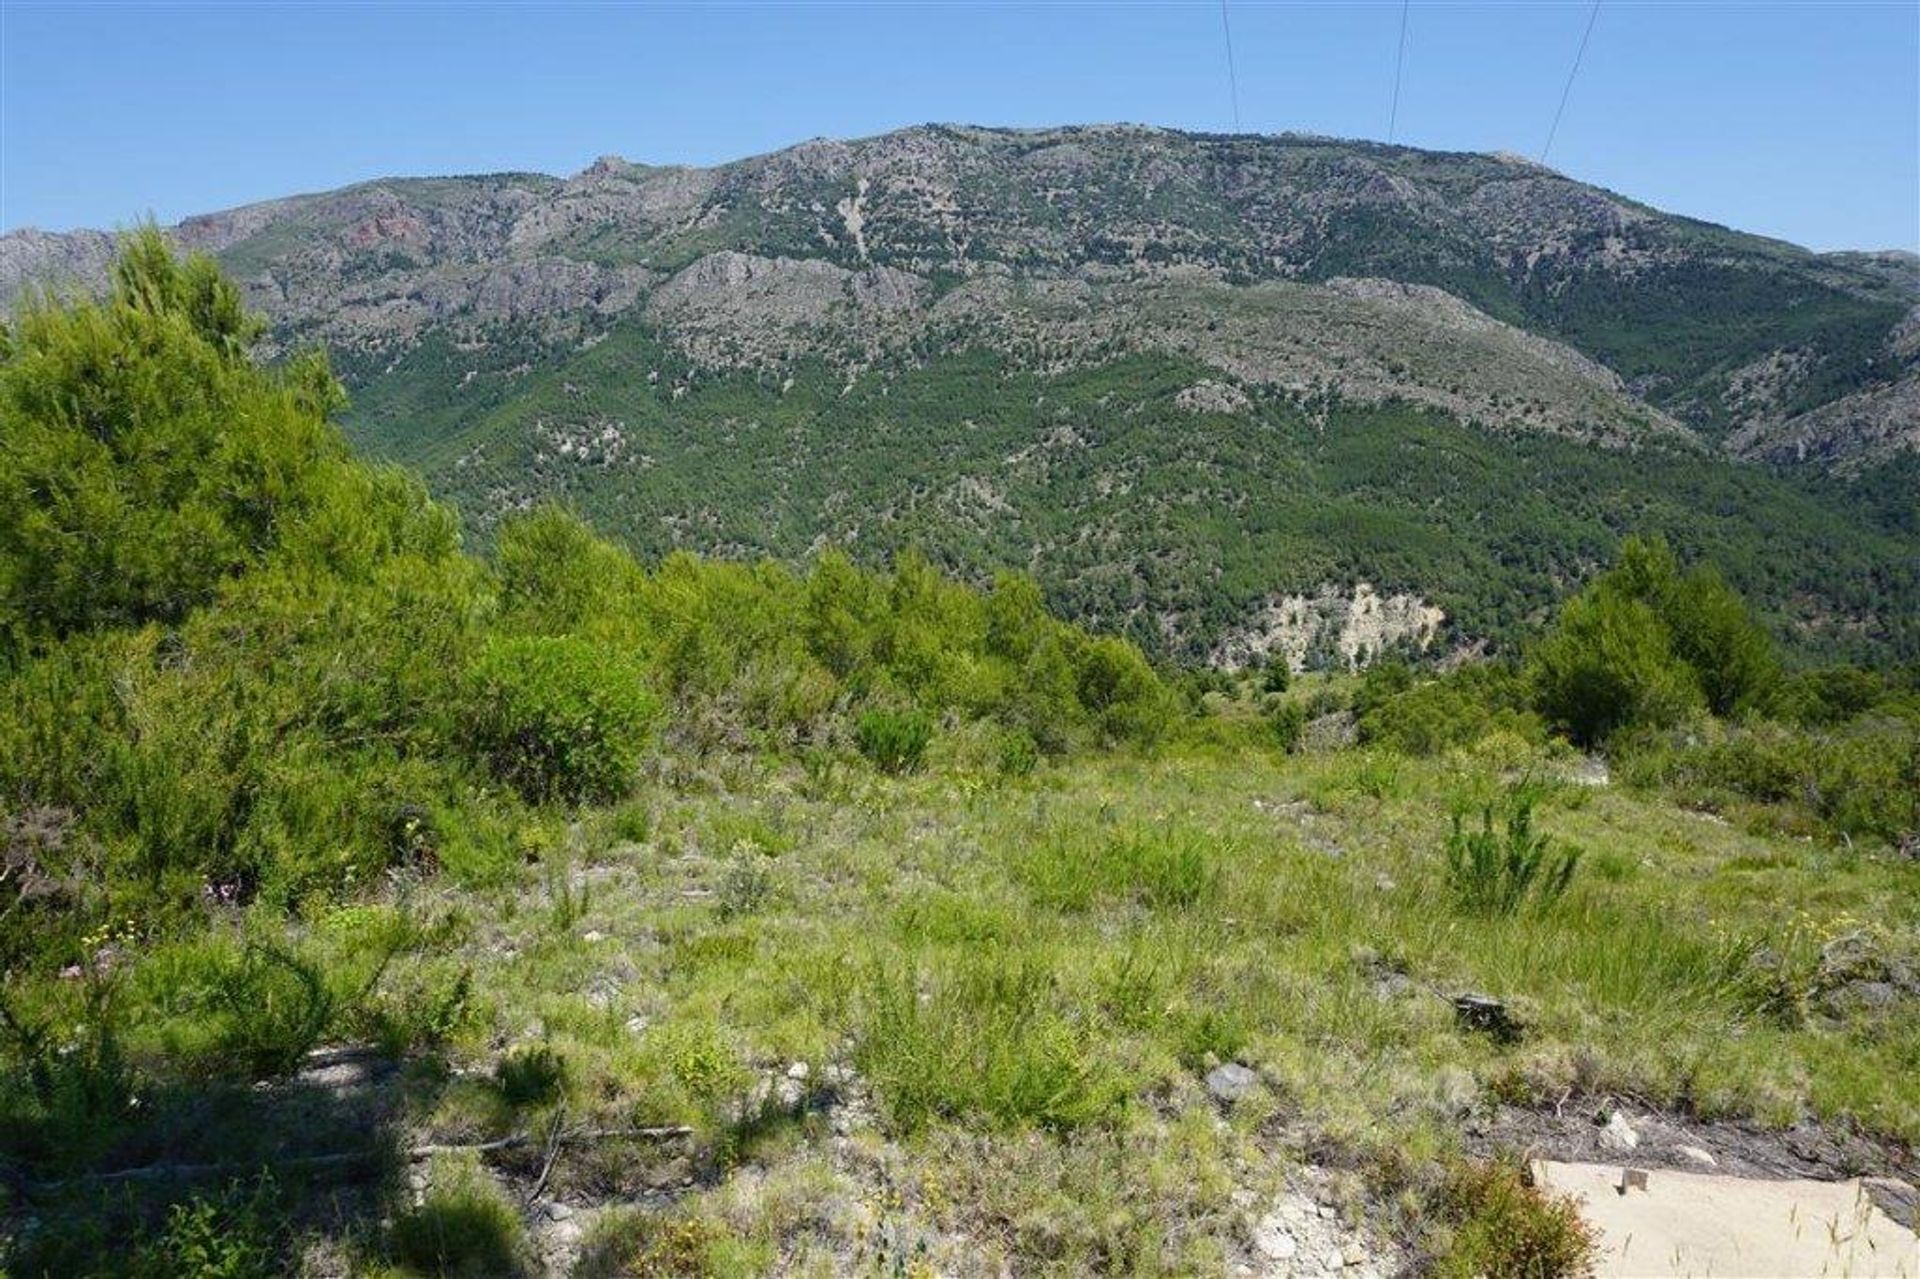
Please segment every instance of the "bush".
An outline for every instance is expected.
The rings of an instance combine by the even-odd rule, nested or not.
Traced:
[[[1172,716],[1171,700],[1166,689],[1138,649],[1122,640],[1100,637],[1084,643],[1075,664],[1075,693],[1101,738],[1108,743],[1130,742],[1149,745],[1163,734]]]
[[[1564,606],[1554,631],[1534,650],[1532,665],[1540,709],[1547,719],[1584,747],[1601,744],[1620,729],[1631,726],[1661,726],[1676,722],[1701,700],[1694,674],[1673,655],[1669,632],[1652,607],[1604,588],[1574,598]]]
[[[1282,751],[1291,753],[1298,749],[1307,721],[1305,707],[1297,700],[1283,699],[1276,702],[1268,712],[1268,722],[1275,741]]]
[[[211,1197],[197,1194],[170,1207],[164,1228],[158,1237],[136,1248],[128,1264],[134,1279],[174,1279],[186,1275],[198,1279],[265,1279],[286,1273],[277,1186],[265,1172],[256,1183],[233,1182],[223,1194]]]
[[[1615,566],[1563,609],[1555,629],[1535,651],[1534,662],[1541,711],[1583,745],[1599,744],[1621,727],[1667,726],[1697,703],[1723,717],[1763,706],[1776,692],[1781,677],[1773,642],[1738,595],[1709,564],[1682,576],[1665,541],[1628,538],[1622,545]]]
[[[1038,747],[1031,734],[1021,729],[1013,729],[1005,732],[1000,738],[997,762],[998,771],[1002,777],[1019,778],[1031,776],[1038,767],[1040,756]]]
[[[559,1098],[566,1078],[565,1060],[550,1046],[542,1044],[519,1048],[503,1056],[495,1066],[495,1085],[505,1103],[515,1108],[547,1105]]]
[[[925,713],[915,709],[897,710],[874,708],[863,713],[857,722],[855,736],[859,750],[877,767],[888,773],[900,774],[917,770],[922,764],[932,736],[932,722]]]
[[[1372,700],[1357,722],[1358,738],[1363,744],[1381,746],[1411,755],[1429,755],[1472,744],[1494,733],[1511,733],[1528,740],[1539,740],[1543,728],[1529,706],[1529,692],[1520,674],[1503,666],[1467,666],[1456,672],[1416,684],[1400,692]]]
[[[1031,1125],[1063,1131],[1110,1118],[1118,1114],[1129,1090],[1096,1057],[1089,1032],[1063,1015],[1053,971],[1033,958],[996,955],[948,973],[923,993],[921,972],[876,970],[869,979],[858,1061],[885,1104],[889,1120],[899,1132],[916,1132],[935,1119],[979,1119],[1009,1127]]]
[[[494,1279],[528,1273],[527,1248],[521,1219],[501,1190],[477,1163],[444,1160],[432,1169],[432,1186],[421,1204],[395,1218],[390,1236],[393,1255],[404,1265],[424,1274],[471,1279]]]
[[[1622,740],[1622,778],[1635,785],[1664,787],[1689,802],[1718,809],[1735,800],[1771,806],[1783,813],[1801,813],[1838,837],[1876,839],[1896,846],[1920,827],[1920,729],[1897,719],[1866,717],[1844,728],[1821,731],[1768,722],[1709,728],[1688,735],[1643,733]]]
[[[483,651],[471,672],[466,734],[471,747],[496,775],[533,803],[617,800],[630,792],[657,713],[657,702],[643,685],[643,669],[619,653],[571,637],[526,637],[493,640]]]
[[[1455,1279],[1484,1276],[1518,1279],[1566,1279],[1590,1273],[1598,1245],[1574,1198],[1549,1196],[1527,1182],[1518,1166],[1499,1160],[1486,1164],[1456,1163],[1449,1170],[1436,1198],[1437,1213],[1450,1228],[1448,1246],[1436,1262],[1435,1273]]]
[[[1550,839],[1533,831],[1533,797],[1521,786],[1508,801],[1504,834],[1496,834],[1493,805],[1484,806],[1479,830],[1466,829],[1460,813],[1455,812],[1445,850],[1447,881],[1460,907],[1471,913],[1494,916],[1512,915],[1529,903],[1543,909],[1562,898],[1570,886],[1582,854],[1576,849],[1552,850]]]

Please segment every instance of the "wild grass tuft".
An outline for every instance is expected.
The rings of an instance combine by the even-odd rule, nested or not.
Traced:
[[[1445,846],[1447,882],[1460,908],[1470,913],[1492,916],[1511,916],[1530,904],[1537,909],[1549,908],[1568,892],[1582,854],[1577,848],[1555,849],[1548,837],[1534,830],[1535,796],[1525,785],[1515,789],[1507,802],[1502,831],[1496,834],[1494,806],[1483,805],[1479,830],[1466,827],[1459,812],[1454,813],[1452,827]]]
[[[976,1120],[1003,1127],[1033,1126],[1065,1131],[1117,1117],[1126,1099],[1128,1087],[1091,1048],[1089,1030],[1066,1015],[1052,968],[1035,956],[1002,956],[963,963],[935,977],[913,968],[873,971],[867,983],[864,1028],[858,1052],[859,1062],[883,1099],[890,1122],[901,1132],[919,1131],[935,1120]]]

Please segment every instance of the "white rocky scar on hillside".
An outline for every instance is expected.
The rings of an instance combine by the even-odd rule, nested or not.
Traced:
[[[1228,632],[1211,653],[1211,664],[1232,671],[1264,665],[1277,656],[1284,658],[1293,671],[1334,664],[1358,670],[1390,650],[1408,648],[1423,652],[1435,642],[1446,620],[1444,612],[1413,593],[1381,596],[1372,585],[1362,582],[1350,588],[1329,584],[1310,595],[1298,594],[1272,598],[1262,605],[1244,626]]]

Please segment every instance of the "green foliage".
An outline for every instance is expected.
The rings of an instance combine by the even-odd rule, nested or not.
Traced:
[[[1052,969],[1036,957],[999,954],[932,977],[914,970],[872,972],[867,983],[864,1029],[856,1055],[884,1103],[889,1121],[898,1131],[915,1132],[937,1119],[973,1119],[1008,1127],[1030,1126],[1066,1130],[1114,1118],[1126,1101],[1126,1086],[1086,1048],[1089,1032],[1065,1013]]]
[[[1535,831],[1533,824],[1534,796],[1524,783],[1510,793],[1503,816],[1504,831],[1496,833],[1494,806],[1483,805],[1479,830],[1466,827],[1461,813],[1455,812],[1445,847],[1446,880],[1460,908],[1472,914],[1508,917],[1529,906],[1537,910],[1547,910],[1568,892],[1582,854],[1575,848],[1554,849],[1548,837]]]
[[[423,546],[452,536],[446,517],[412,500],[408,484],[352,461],[338,432],[322,415],[339,402],[337,388],[316,356],[264,374],[244,358],[257,326],[240,312],[237,292],[206,258],[175,259],[158,230],[148,227],[131,236],[115,269],[113,291],[103,302],[32,303],[15,316],[0,373],[0,415],[6,422],[6,448],[0,451],[0,614],[18,642],[106,626],[178,621],[213,598],[221,582],[294,546],[345,570],[364,568],[366,544],[342,534],[353,529]]]
[[[1154,657],[1196,662],[1267,597],[1358,579],[1415,592],[1446,610],[1453,633],[1516,649],[1566,592],[1618,549],[1623,510],[1637,529],[1666,536],[1692,562],[1714,562],[1797,654],[1864,661],[1920,652],[1920,585],[1911,532],[1894,521],[1913,485],[1882,480],[1877,506],[1843,484],[1818,485],[1645,435],[1633,449],[1603,449],[1546,434],[1486,430],[1416,407],[1259,397],[1244,414],[1194,417],[1174,403],[1180,390],[1218,371],[1167,356],[1134,356],[1049,375],[976,352],[945,354],[849,379],[803,363],[785,380],[706,370],[668,385],[684,361],[663,336],[636,321],[617,324],[591,352],[554,351],[567,370],[540,366],[512,383],[509,403],[431,424],[377,401],[391,384],[445,373],[382,362],[359,396],[358,437],[421,469],[485,533],[504,491],[552,494],[645,559],[685,548],[712,554],[765,554],[799,566],[822,544],[847,547],[870,569],[917,545],[947,572],[983,583],[1010,564],[1029,572],[1053,615],[1126,635]],[[648,468],[591,466],[555,457],[536,424],[616,419],[647,444]],[[1005,465],[1036,441],[1069,434],[1087,446],[1067,453],[1073,464]],[[1019,518],[975,519],[961,496],[988,484]],[[450,383],[491,353],[449,358]],[[1103,493],[1092,477],[1111,468],[1131,486]],[[716,437],[744,442],[718,456]]]
[[[1356,699],[1356,705],[1366,704],[1356,725],[1360,742],[1415,755],[1429,755],[1474,743],[1496,732],[1511,732],[1528,741],[1543,737],[1541,724],[1531,710],[1532,690],[1520,672],[1502,664],[1475,664],[1442,676],[1412,683],[1399,692]]]
[[[1087,642],[1076,656],[1075,693],[1101,737],[1107,744],[1155,742],[1166,730],[1173,716],[1170,695],[1137,648],[1120,640],[1102,637]]]
[[[1625,739],[1621,753],[1621,778],[1634,785],[1662,788],[1693,805],[1717,810],[1755,804],[1774,815],[1770,824],[1792,831],[1820,829],[1836,839],[1863,840],[1897,847],[1920,831],[1920,720],[1866,714],[1852,722],[1823,729],[1770,722],[1708,727],[1688,735],[1647,733]]]
[[[1772,642],[1741,599],[1709,565],[1682,576],[1664,540],[1627,539],[1615,567],[1562,609],[1556,628],[1533,652],[1542,712],[1583,744],[1597,744],[1623,727],[1671,725],[1698,701],[1723,717],[1759,706],[1772,697],[1781,675]]]
[[[1270,694],[1281,694],[1287,691],[1291,683],[1291,668],[1287,658],[1283,655],[1276,654],[1268,658],[1261,672],[1261,690]]]
[[[422,1204],[394,1218],[389,1244],[396,1259],[415,1273],[452,1279],[493,1279],[527,1273],[527,1249],[521,1218],[500,1189],[476,1163],[444,1161],[433,1166],[431,1186]]]
[[[196,1195],[170,1206],[162,1232],[135,1250],[127,1272],[136,1279],[267,1279],[284,1273],[284,1225],[280,1218],[279,1189],[270,1175],[263,1172],[254,1183],[234,1182],[223,1193],[212,1196]]]
[[[502,1099],[510,1106],[517,1108],[549,1105],[559,1098],[566,1078],[565,1059],[548,1044],[536,1044],[511,1051],[500,1058],[495,1067],[495,1084]]]
[[[657,703],[646,687],[643,667],[620,653],[570,636],[538,636],[494,639],[483,649],[472,671],[465,729],[470,746],[497,778],[513,786],[531,802],[609,801],[628,794],[636,782],[640,760],[657,716]]]
[[[1674,656],[1670,632],[1652,606],[1603,585],[1572,599],[1562,609],[1553,632],[1532,650],[1531,658],[1542,714],[1582,745],[1597,745],[1625,726],[1673,724],[1700,701],[1694,673]]]
[[[1214,847],[1198,834],[1177,829],[1127,832],[1061,830],[1050,832],[1014,853],[1011,862],[1016,877],[1026,885],[1036,904],[1055,910],[1082,912],[1103,901],[1130,900],[1150,909],[1178,909],[1193,906],[1217,892],[1222,872]]]
[[[1307,718],[1306,707],[1300,700],[1281,698],[1274,701],[1267,713],[1267,720],[1273,739],[1282,751],[1290,753],[1297,750],[1304,734]]]
[[[929,717],[917,710],[895,710],[877,707],[862,713],[855,727],[856,742],[862,754],[885,772],[899,774],[917,770],[923,762],[933,729]]]
[[[1436,1274],[1460,1279],[1475,1276],[1498,1276],[1516,1279],[1571,1279],[1589,1273],[1597,1255],[1598,1243],[1571,1196],[1551,1196],[1531,1185],[1517,1166],[1506,1161],[1452,1163],[1435,1199],[1437,1214],[1450,1228],[1447,1250],[1437,1259]]]

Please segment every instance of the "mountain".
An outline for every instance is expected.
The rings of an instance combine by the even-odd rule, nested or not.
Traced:
[[[217,256],[275,323],[266,354],[322,342],[355,395],[348,426],[367,449],[419,466],[484,535],[503,514],[557,496],[648,553],[680,547],[794,558],[828,543],[876,556],[915,542],[962,572],[1030,568],[1059,607],[1169,652],[1231,660],[1270,649],[1363,655],[1386,644],[1502,640],[1530,623],[1630,530],[1664,531],[1685,554],[1713,556],[1802,652],[1920,653],[1920,411],[1920,272],[1910,254],[1821,254],[1660,212],[1522,160],[1298,136],[1220,136],[1118,126],[1016,131],[930,125],[854,142],[819,141],[705,170],[602,160],[568,180],[533,174],[379,181],[185,220],[174,237]],[[97,279],[113,245],[108,235],[23,232],[0,237],[0,298],[32,281]]]

